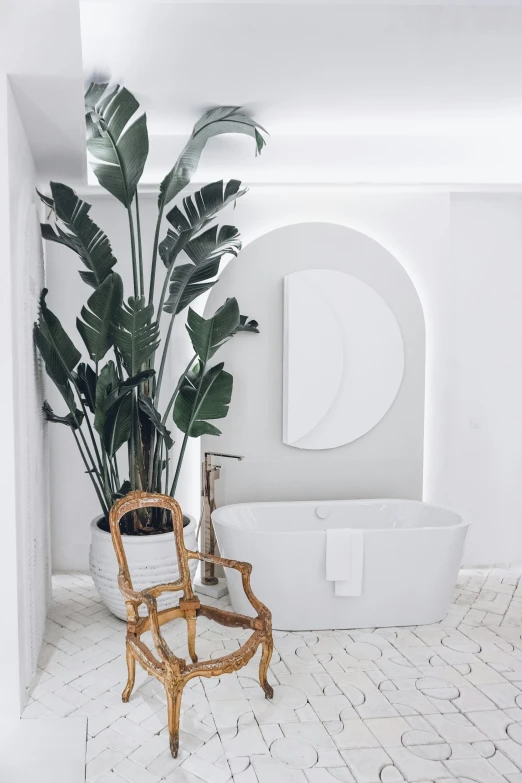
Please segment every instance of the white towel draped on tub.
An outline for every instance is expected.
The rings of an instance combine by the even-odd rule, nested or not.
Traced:
[[[364,555],[364,530],[340,529],[326,529],[326,580],[335,582],[335,596],[360,596],[362,592],[362,586]]]

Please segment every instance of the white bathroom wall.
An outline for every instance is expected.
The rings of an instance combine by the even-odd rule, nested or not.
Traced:
[[[17,556],[16,496],[13,490],[16,481],[14,459],[15,439],[14,416],[14,388],[12,377],[8,377],[5,383],[0,384],[0,402],[2,410],[6,411],[5,421],[0,431],[0,489],[4,498],[3,511],[5,520],[0,558],[0,589],[3,595],[10,596],[4,607],[2,643],[0,647],[0,685],[2,692],[0,703],[0,719],[19,715],[21,706],[20,691],[24,677],[19,656],[22,640],[19,630],[19,596],[17,590],[23,583],[20,577]],[[3,258],[9,258],[10,248],[10,238],[8,144],[8,102],[9,86],[6,74],[0,72],[0,214],[1,218],[0,245]],[[11,291],[11,268],[9,263],[4,264],[3,284],[0,288],[0,326],[4,339],[4,359],[7,373],[13,373],[13,357]]]
[[[453,298],[450,356],[446,375],[448,405],[445,416],[449,434],[444,468],[432,488],[433,497],[456,509],[472,521],[465,559],[472,564],[522,560],[522,330],[522,198],[517,195],[453,194],[451,200],[451,276],[448,294]]]
[[[50,532],[49,527],[47,427],[42,415],[43,387],[43,371],[33,346],[33,324],[37,318],[39,293],[44,284],[44,266],[39,224],[40,218],[35,190],[36,176],[32,155],[14,97],[11,92],[8,97],[9,137],[9,171],[13,321],[15,418],[16,448],[15,452],[16,468],[18,555],[21,580],[19,598],[19,620],[23,643],[21,647],[23,678],[26,686],[35,672],[43,637],[50,596]]]
[[[445,316],[447,308],[445,297],[448,290],[447,281],[450,259],[449,247],[450,201],[449,193],[410,193],[399,190],[374,188],[360,190],[313,187],[302,189],[269,188],[256,190],[248,194],[238,203],[234,219],[247,243],[276,228],[295,223],[324,221],[353,228],[373,238],[391,253],[404,267],[417,291],[424,313],[426,332],[426,363],[424,461],[424,479],[425,487],[431,484],[433,474],[437,474],[439,459],[437,455],[443,450],[444,393],[445,385],[437,381],[444,376],[447,346],[451,338],[446,336],[448,325]]]
[[[0,292],[0,324],[2,339],[3,376],[0,392],[2,423],[0,435],[0,485],[3,519],[0,553],[0,592],[3,598],[0,650],[0,718],[10,718],[11,738],[16,731],[15,718],[19,717],[34,670],[44,627],[50,583],[49,520],[45,475],[48,464],[41,413],[41,377],[35,361],[32,340],[32,324],[37,312],[37,297],[43,281],[43,264],[34,189],[39,179],[38,165],[46,158],[56,173],[80,178],[85,166],[83,141],[82,80],[78,6],[68,0],[3,0],[0,7],[0,252],[2,267],[2,284]],[[0,756],[4,759],[10,742],[0,742]],[[22,761],[16,760],[23,777]]]
[[[0,648],[0,684],[2,692],[0,715],[19,715],[26,689],[34,673],[42,639],[49,598],[50,564],[45,435],[41,413],[41,375],[35,361],[32,339],[32,324],[37,312],[37,294],[43,282],[43,264],[37,214],[34,202],[35,171],[31,152],[9,82],[4,73],[0,83],[0,200],[3,282],[0,297],[0,314],[5,375],[0,394],[2,412],[0,489],[2,495],[4,520],[0,564],[0,590],[5,598],[2,637]]]
[[[229,417],[216,423],[223,433],[219,439],[209,435],[203,438],[202,450],[245,455],[242,462],[224,460],[223,480],[219,484],[219,503],[231,503],[252,500],[316,500],[358,497],[422,497],[424,408],[424,319],[417,292],[400,262],[380,244],[366,234],[332,223],[309,222],[286,226],[268,233],[249,244],[238,258],[232,260],[209,296],[205,314],[210,316],[228,297],[236,296],[242,313],[259,321],[260,335],[238,334],[220,350],[217,357],[234,377],[234,393]],[[405,357],[402,381],[396,397],[385,415],[373,428],[352,442],[321,450],[296,449],[283,443],[283,276],[303,269],[329,269],[350,275],[366,284],[386,302],[401,330]],[[333,384],[335,373],[323,350],[325,360],[319,371],[315,366],[309,372],[319,372],[322,384]]]
[[[519,424],[518,370],[521,341],[518,325],[517,303],[522,247],[522,202],[517,194],[407,192],[396,189],[287,188],[282,186],[253,188],[223,219],[239,227],[246,243],[278,227],[298,222],[326,221],[351,227],[376,239],[400,261],[418,292],[424,313],[426,329],[426,385],[424,451],[424,499],[445,504],[473,517],[474,527],[468,542],[465,561],[472,563],[522,559],[519,464],[515,458],[522,442]],[[51,463],[53,562],[55,568],[87,568],[89,534],[88,521],[97,511],[96,501],[67,432],[56,426],[51,429],[52,459]],[[77,263],[64,248],[48,247],[49,301],[72,330],[77,313],[87,293],[77,274]],[[124,211],[109,199],[93,195],[93,217],[108,231],[117,256],[124,260],[127,249],[127,230]],[[199,453],[195,440],[183,471],[180,489],[184,507],[192,513],[198,510]],[[141,197],[145,235],[149,238],[155,207],[154,195]],[[188,347],[181,330],[175,341],[179,367]],[[229,468],[224,466],[222,488]],[[223,447],[217,438],[213,446]]]

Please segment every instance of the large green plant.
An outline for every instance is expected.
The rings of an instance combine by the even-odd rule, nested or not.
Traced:
[[[149,281],[145,282],[138,190],[149,148],[146,118],[133,94],[119,86],[109,89],[107,84],[91,84],[85,95],[87,143],[97,181],[121,203],[128,217],[133,286],[132,295],[125,300],[123,286],[108,237],[89,217],[90,205],[80,199],[69,186],[51,181],[49,196],[39,194],[50,211],[51,222],[41,225],[44,239],[65,245],[78,255],[83,265],[79,275],[92,290],[76,323],[90,360],[81,362],[82,355],[46,303],[46,289],[42,293],[39,319],[33,335],[47,371],[65,401],[66,415],[56,415],[46,402],[43,409],[48,420],[69,426],[106,517],[115,499],[134,489],[175,494],[188,438],[221,432],[212,422],[227,415],[234,381],[221,363],[211,363],[217,349],[239,331],[257,332],[257,323],[241,315],[235,299],[229,299],[207,320],[189,308],[186,327],[195,352],[174,389],[159,403],[175,317],[217,282],[222,258],[228,254],[237,255],[242,245],[236,227],[215,223],[220,210],[246,193],[238,180],[214,182],[187,196],[165,214],[170,227],[160,242],[165,207],[191,182],[207,140],[219,134],[240,133],[254,137],[257,153],[264,147],[263,129],[236,106],[209,110],[196,124],[186,146],[160,186]],[[127,520],[127,533],[146,534],[168,529],[170,522],[163,514],[152,513]],[[175,469],[170,466],[170,453],[174,444],[169,427],[170,415],[183,436]],[[128,456],[128,476],[121,473],[117,452],[126,445]],[[156,281],[159,258],[164,266],[164,281]]]

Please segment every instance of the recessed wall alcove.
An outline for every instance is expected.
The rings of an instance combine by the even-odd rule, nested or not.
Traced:
[[[219,357],[234,376],[234,390],[229,416],[219,423],[222,433],[218,451],[245,455],[245,460],[239,463],[228,462],[219,483],[219,503],[229,503],[253,500],[337,499],[355,497],[391,497],[422,498],[425,344],[424,319],[421,304],[413,283],[397,258],[374,239],[353,229],[331,223],[301,223],[277,229],[257,238],[244,248],[239,257],[231,261],[209,296],[205,311],[207,317],[229,296],[236,296],[242,313],[259,321],[260,335],[240,334],[221,349]],[[296,448],[284,443],[284,278],[305,270],[325,270],[350,276],[355,286],[373,291],[400,329],[403,351],[403,371],[396,395],[382,417],[370,429],[348,443],[331,448]],[[324,365],[318,368],[315,360],[312,371],[321,373],[321,382],[326,385],[337,383],[337,370],[326,350]],[[208,436],[203,439],[202,450],[215,450],[217,439]],[[365,340],[365,323],[361,318],[361,343]]]

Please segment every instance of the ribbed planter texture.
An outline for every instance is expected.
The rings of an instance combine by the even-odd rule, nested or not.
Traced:
[[[179,573],[173,532],[148,536],[122,536],[134,590],[139,591],[151,586],[174,581],[179,578]],[[91,523],[90,569],[93,580],[101,599],[107,608],[117,617],[123,620],[127,619],[125,603],[118,586],[118,567],[110,533],[99,528],[98,524],[102,517],[98,516]],[[197,548],[196,533],[196,520],[189,516],[190,522],[184,529],[184,539],[186,547],[194,552]],[[178,604],[180,592],[162,594],[157,600],[159,610],[169,608]],[[190,559],[189,564],[192,579],[195,575],[198,561]],[[146,606],[141,605],[139,611],[142,616],[147,616]]]

